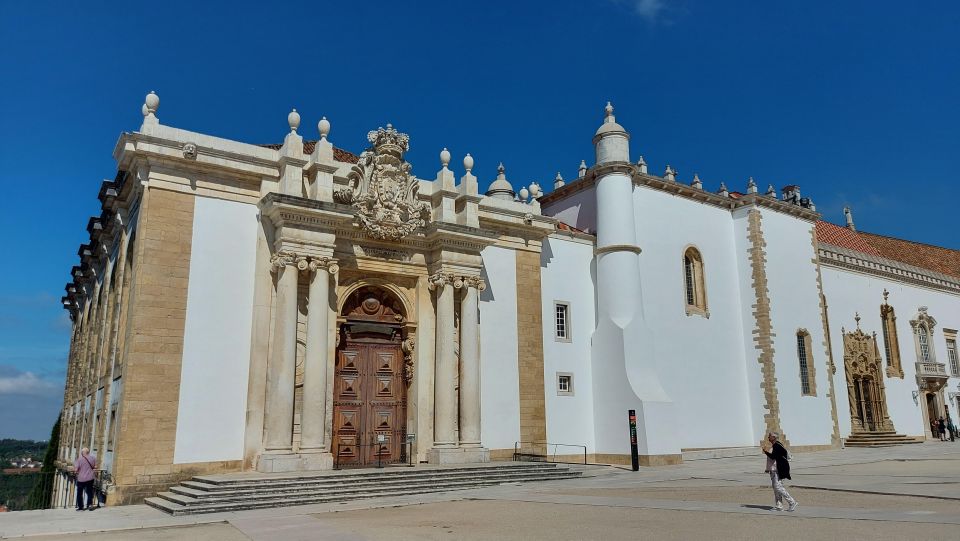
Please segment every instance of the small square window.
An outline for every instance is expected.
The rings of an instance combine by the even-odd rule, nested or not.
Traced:
[[[557,373],[557,390],[558,396],[573,396],[574,394],[573,373]]]
[[[555,339],[558,341],[571,341],[570,317],[570,307],[569,303],[561,302],[555,302]]]

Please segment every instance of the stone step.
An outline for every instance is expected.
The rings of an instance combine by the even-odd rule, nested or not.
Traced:
[[[464,488],[473,488],[513,482],[529,482],[570,479],[580,477],[575,471],[545,475],[517,476],[506,478],[497,478],[479,477],[466,480],[431,481],[427,482],[385,485],[372,485],[353,487],[345,487],[335,490],[322,487],[298,490],[254,491],[208,494],[201,496],[184,494],[178,490],[162,493],[158,496],[186,506],[207,504],[211,502],[216,503],[236,502],[254,500],[270,500],[319,496],[338,497],[342,499],[348,499],[360,494],[372,493],[391,494],[399,492],[404,494],[411,490],[423,490],[436,492]]]
[[[508,464],[489,466],[476,466],[429,468],[412,468],[405,466],[389,466],[381,469],[373,468],[339,470],[313,473],[271,474],[244,476],[226,475],[212,476],[206,475],[196,476],[191,479],[195,482],[223,486],[249,483],[254,484],[273,484],[287,482],[310,482],[328,479],[354,479],[371,477],[406,476],[415,475],[450,474],[464,472],[480,472],[538,470],[552,469],[557,467],[557,463],[538,463]]]
[[[521,476],[516,479],[507,480],[499,479],[477,479],[472,481],[444,484],[414,485],[386,487],[369,487],[365,490],[349,493],[311,493],[296,495],[278,494],[268,498],[252,494],[236,500],[221,501],[214,499],[199,499],[184,495],[167,492],[145,500],[146,504],[174,515],[245,510],[250,509],[323,503],[387,496],[412,495],[478,488],[510,482],[533,482],[577,478],[582,472],[577,471],[568,471],[561,474]]]
[[[289,482],[273,484],[239,485],[210,485],[188,481],[183,482],[180,486],[171,487],[171,491],[196,498],[213,498],[228,494],[261,493],[272,493],[322,489],[332,491],[357,488],[383,486],[401,486],[414,484],[459,481],[467,481],[479,478],[495,480],[509,480],[515,477],[545,476],[574,473],[566,469],[554,468],[546,471],[532,471],[526,470],[500,472],[458,472],[454,474],[440,475],[415,474],[399,477],[393,476],[385,478],[368,478],[353,480],[334,477],[321,480],[313,479],[309,481],[295,483]]]

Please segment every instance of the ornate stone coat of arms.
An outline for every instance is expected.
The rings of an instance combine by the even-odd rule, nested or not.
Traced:
[[[382,128],[368,133],[368,141],[373,145],[360,155],[358,164],[354,165],[348,176],[348,186],[335,190],[334,199],[340,203],[351,204],[355,210],[356,224],[373,238],[385,240],[398,240],[424,226],[431,216],[429,203],[417,200],[419,181],[410,174],[411,165],[404,160],[404,153],[409,149],[409,135],[397,132],[389,123],[386,129]]]

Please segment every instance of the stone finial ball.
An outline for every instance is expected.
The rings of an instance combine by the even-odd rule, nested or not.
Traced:
[[[471,171],[474,165],[474,160],[471,155],[467,153],[463,160],[463,164],[466,171],[469,172]]]
[[[151,91],[145,98],[145,104],[149,112],[156,112],[158,109],[160,101],[158,96],[155,91]]]
[[[521,200],[526,201],[528,198],[530,193],[526,187],[520,189],[519,195],[521,199]]]
[[[450,164],[451,154],[445,146],[440,153],[440,159],[442,166],[446,168]]]
[[[331,125],[324,115],[318,123],[318,129],[320,134],[322,138],[326,138],[330,131]]]
[[[143,103],[141,111],[143,116],[145,117],[149,115],[150,111],[146,104],[147,103]]]
[[[292,131],[296,131],[300,124],[301,119],[299,113],[298,114],[295,108],[288,114],[288,123]]]

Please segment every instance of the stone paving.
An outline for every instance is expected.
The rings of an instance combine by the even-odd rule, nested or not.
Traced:
[[[639,473],[611,467],[588,467],[584,479],[520,485],[507,485],[467,491],[175,518],[145,506],[127,506],[80,513],[68,509],[0,514],[0,538],[32,536],[36,539],[102,539],[109,541],[132,539],[262,540],[339,539],[688,539],[692,538],[733,539],[773,536],[782,539],[808,539],[869,538],[873,540],[919,537],[926,539],[960,539],[960,444],[931,442],[920,445],[873,449],[848,449],[796,455],[792,462],[794,480],[786,485],[801,504],[795,514],[770,510],[772,496],[761,456],[694,461],[675,466],[643,468]]]

